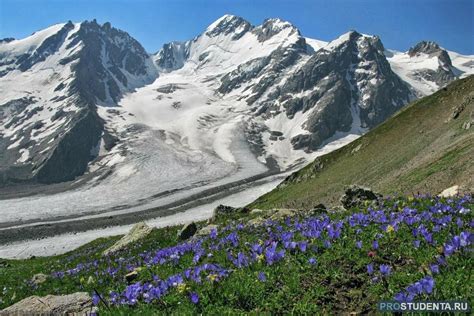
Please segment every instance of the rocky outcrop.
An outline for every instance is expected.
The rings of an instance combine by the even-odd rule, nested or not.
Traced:
[[[72,294],[55,296],[57,295],[48,295],[43,297],[35,296],[28,297],[1,311],[0,310],[0,315],[77,315],[88,315],[95,311],[92,304],[92,300],[88,293],[82,292]]]
[[[120,250],[126,248],[130,244],[142,239],[151,233],[152,229],[147,225],[143,222],[135,224],[129,232],[113,245],[109,248],[104,251],[103,255],[109,255]]]
[[[191,238],[197,231],[197,225],[193,222],[192,222],[183,226],[183,227],[178,233],[178,238],[181,240],[185,240]]]
[[[459,186],[458,185],[454,185],[454,186],[448,188],[442,191],[438,196],[440,197],[447,198],[455,196],[459,194],[460,194],[461,191]]]
[[[197,232],[196,236],[202,236],[209,235],[213,230],[217,230],[218,229],[218,225],[211,224],[202,228]]]
[[[382,197],[382,195],[374,192],[370,189],[355,185],[353,185],[346,188],[344,194],[341,198],[340,201],[344,208],[348,210],[352,208],[361,206],[368,201],[374,201]]]

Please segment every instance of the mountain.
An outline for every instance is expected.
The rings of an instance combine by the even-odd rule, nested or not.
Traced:
[[[291,175],[273,191],[263,196],[253,203],[252,207],[266,208],[283,207],[310,208],[321,202],[336,204],[344,186],[355,184],[369,186],[375,190],[387,194],[408,194],[420,192],[440,192],[451,186],[458,185],[462,191],[473,192],[474,182],[472,176],[474,169],[473,159],[474,155],[474,75],[463,79],[459,79],[432,95],[413,102],[387,121],[353,142],[335,151],[319,157],[303,169]]]
[[[473,56],[464,56],[448,51],[431,42],[420,43],[405,53],[387,50],[379,37],[351,31],[330,42],[305,38],[293,24],[279,19],[268,19],[256,27],[238,16],[224,15],[191,41],[166,43],[157,54],[148,54],[138,42],[125,32],[114,28],[108,23],[91,22],[58,24],[20,40],[7,39],[0,42],[0,185],[6,197],[39,193],[56,193],[73,188],[52,198],[39,196],[26,199],[10,199],[3,207],[18,217],[17,210],[31,209],[51,215],[66,209],[72,213],[133,208],[143,209],[160,205],[173,194],[188,198],[193,194],[294,169],[357,138],[384,121],[413,99],[433,92],[448,82],[473,72]]]
[[[140,44],[126,33],[111,27],[108,22],[102,26],[93,21],[79,24],[68,23],[55,25],[22,40],[13,40],[0,44],[0,80],[1,84],[0,129],[0,182],[19,182],[33,180],[43,183],[50,183],[71,180],[85,172],[89,163],[97,154],[96,148],[100,146],[102,140],[110,140],[102,118],[97,113],[97,105],[116,104],[123,94],[152,80],[156,75],[156,70],[151,59]],[[111,142],[107,142],[103,145],[107,148],[112,146]]]
[[[473,55],[465,56],[445,50],[436,43],[431,41],[422,41],[414,46],[404,53],[388,50],[385,53],[392,68],[399,76],[413,87],[418,96],[428,95],[438,90],[456,78],[463,77],[467,74],[472,74],[473,68]]]

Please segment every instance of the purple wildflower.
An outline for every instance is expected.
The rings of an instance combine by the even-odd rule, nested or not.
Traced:
[[[372,248],[375,250],[379,248],[379,244],[377,240],[374,240],[372,243]]]
[[[374,270],[373,268],[373,264],[371,263],[367,265],[367,271],[369,275],[373,274]]]
[[[199,302],[199,295],[195,292],[191,292],[189,295],[190,301],[194,304],[198,304]]]
[[[96,294],[98,293],[94,293],[92,296],[92,303],[95,307],[96,306],[98,305],[100,301],[100,297]]]
[[[439,269],[439,265],[435,264],[431,264],[430,267],[431,272],[434,274],[438,274],[440,273]]]
[[[391,267],[388,265],[383,264],[379,266],[380,270],[380,271],[383,276],[388,276],[391,272]]]

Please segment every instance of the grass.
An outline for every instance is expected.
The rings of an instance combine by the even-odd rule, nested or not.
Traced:
[[[385,194],[410,194],[418,192],[439,192],[453,185],[461,185],[468,192],[473,190],[474,182],[472,175],[474,171],[474,131],[472,127],[468,130],[462,128],[463,123],[471,120],[471,114],[474,110],[474,75],[465,79],[459,80],[436,93],[412,103],[387,121],[350,144],[318,158],[312,163],[289,177],[279,187],[256,200],[248,207],[267,209],[275,207],[303,208],[308,209],[319,203],[337,204],[339,196],[345,186],[353,184],[364,185]],[[450,118],[454,108],[465,102],[466,106],[457,119]]]
[[[434,275],[436,286],[432,294],[419,297],[435,300],[448,299],[468,299],[472,302],[473,284],[469,270],[473,263],[471,249],[456,252],[447,258],[447,265],[441,267],[441,274],[431,274],[429,267],[443,251],[440,247],[454,236],[472,228],[474,204],[471,197],[449,200],[418,197],[383,200],[379,206],[369,205],[344,212],[330,213],[329,217],[303,213],[277,221],[266,221],[256,226],[246,224],[250,217],[243,215],[220,219],[217,237],[204,237],[191,242],[181,242],[175,237],[180,227],[156,229],[146,238],[109,257],[102,256],[102,251],[116,241],[117,237],[99,239],[65,255],[24,260],[4,260],[0,272],[0,283],[4,289],[0,296],[2,309],[30,295],[63,294],[84,291],[91,293],[98,292],[108,304],[99,303],[99,313],[105,315],[202,314],[288,314],[330,314],[353,311],[363,313],[375,312],[377,302],[383,299],[391,299],[410,284],[428,275]],[[186,269],[207,264],[218,264],[227,271],[225,276],[211,282],[212,272],[203,272],[199,283],[185,277],[180,286],[171,286],[165,295],[147,304],[141,294],[134,305],[123,304],[113,305],[109,293],[113,291],[121,293],[136,282],[142,285],[182,273]],[[228,256],[236,257],[240,252],[251,258],[251,245],[268,245],[269,240],[279,240],[278,249],[285,249],[285,256],[271,265],[263,258],[251,260],[248,266],[239,267]],[[40,272],[48,275],[69,270],[63,277],[49,277],[45,283],[35,286],[29,281],[33,275]],[[397,216],[404,216],[408,209],[415,209],[419,221],[412,225],[396,222]],[[366,268],[369,263],[374,264],[376,271],[381,264],[391,265],[392,273],[387,277],[382,277],[379,272],[369,275]],[[433,234],[434,242],[430,243],[420,236],[414,237],[413,230],[422,223]],[[169,249],[173,249],[165,262],[150,263],[158,250]],[[322,227],[320,237],[307,235],[318,220],[327,221]],[[129,284],[123,279],[127,272],[140,267],[138,278]],[[360,213],[371,219],[366,222],[351,226],[349,219]],[[294,233],[289,239],[298,245],[295,249],[283,247],[286,233]],[[335,227],[341,221],[340,236],[332,237],[326,225]],[[188,297],[193,291],[199,295],[199,303],[193,304]],[[192,261],[200,248],[204,251],[197,263]],[[436,220],[451,216],[445,225],[437,224]],[[390,220],[381,224],[380,211]],[[396,231],[387,231],[387,223],[393,223]],[[419,249],[412,246],[415,240],[422,241]],[[237,235],[237,244],[232,243],[231,232]],[[191,244],[193,249],[187,251],[177,251]],[[372,246],[373,240],[378,240],[378,250]],[[362,249],[356,248],[356,241],[362,241]],[[305,242],[309,243],[304,251],[299,245]],[[258,279],[262,272],[267,280]],[[316,265],[310,262],[311,257],[316,260]],[[375,256],[368,255],[371,250]]]

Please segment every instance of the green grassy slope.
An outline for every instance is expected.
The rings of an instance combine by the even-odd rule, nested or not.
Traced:
[[[289,177],[279,187],[252,203],[251,207],[266,208],[277,207],[310,208],[319,202],[336,204],[345,185],[355,184],[364,185],[385,194],[401,193],[408,194],[419,191],[437,193],[453,185],[460,185],[466,191],[472,191],[474,184],[474,126],[467,129],[463,128],[463,124],[474,119],[474,75],[453,83],[434,94],[414,102],[390,119],[362,137],[338,150],[318,158],[312,163]],[[459,108],[464,108],[455,119],[452,114]]]

